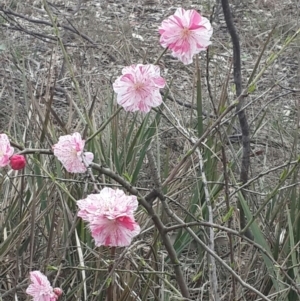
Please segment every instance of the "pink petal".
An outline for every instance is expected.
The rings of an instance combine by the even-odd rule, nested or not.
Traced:
[[[94,154],[90,152],[84,152],[83,157],[84,155],[85,163],[86,165],[90,165],[92,162],[94,158]]]
[[[138,235],[140,232],[140,228],[138,224],[134,220],[131,216],[124,217],[114,220],[110,220],[106,218],[101,218],[94,222],[90,224],[91,233],[95,241],[96,246],[102,246],[100,245],[109,246],[115,246],[122,247],[130,245],[131,242],[134,236]]]

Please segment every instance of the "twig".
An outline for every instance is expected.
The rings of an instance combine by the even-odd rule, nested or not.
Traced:
[[[32,23],[54,27],[54,24],[46,21],[37,19],[33,19],[17,13],[9,9],[4,9],[3,6],[0,6],[0,11],[9,16],[11,15],[17,17],[21,18]],[[59,23],[58,23],[55,25],[59,28],[64,28],[64,29],[76,34],[83,38],[85,40],[92,44],[93,46],[97,46],[95,42],[90,38],[84,34],[78,31],[78,30],[66,25],[63,25]],[[52,38],[55,39],[56,41],[56,38]]]
[[[187,152],[187,153],[181,160],[173,169],[170,173],[166,180],[162,183],[162,187],[165,187],[168,183],[172,181],[177,174],[179,169],[180,169],[185,162],[196,150],[201,144],[215,128],[222,120],[227,114],[235,108],[237,103],[235,102],[227,107],[224,112],[220,115],[210,127],[206,129],[206,130],[201,137],[197,140],[194,139],[190,140],[193,145],[192,149]]]
[[[168,99],[184,107],[189,108],[195,110],[197,110],[197,106],[194,105],[188,102],[184,102],[175,98],[174,98],[170,95],[166,95],[166,93],[162,91],[160,91],[160,93],[163,97],[167,96],[165,97]],[[217,117],[215,115],[211,114],[210,115],[207,111],[203,111],[203,116],[204,116],[216,119],[215,118]]]
[[[167,251],[173,266],[177,282],[180,288],[183,298],[189,298],[189,291],[181,269],[180,263],[173,245],[165,231],[166,228],[159,217],[154,212],[153,208],[145,198],[141,196],[136,188],[126,181],[120,176],[109,169],[94,163],[90,163],[90,167],[100,172],[114,180],[120,184],[129,192],[134,195],[138,196],[139,202],[143,207],[147,210],[148,214],[152,219],[161,236],[163,242]],[[160,195],[158,192],[156,195],[154,193],[153,196],[154,198]]]
[[[132,194],[138,196],[139,203],[147,210],[148,214],[152,219],[161,236],[163,242],[167,251],[173,266],[176,279],[181,291],[183,297],[189,299],[189,291],[181,269],[180,263],[175,250],[171,241],[169,237],[166,233],[166,229],[167,229],[160,219],[155,213],[152,207],[146,198],[142,197],[139,193],[137,189],[125,180],[122,177],[111,170],[95,163],[90,163],[89,167],[94,169],[114,180]],[[22,151],[23,154],[27,153],[36,153],[53,154],[50,150],[44,149],[37,149],[36,152],[32,149]],[[161,194],[159,192],[153,191],[151,195],[154,198],[158,197]]]
[[[154,155],[150,144],[149,148],[146,152],[148,161],[149,161],[150,174],[154,182],[154,186],[156,190],[160,190],[161,189],[161,185],[160,172],[157,167],[157,165],[154,159]]]
[[[239,232],[227,227],[217,224],[207,222],[203,221],[194,221],[196,222],[191,222],[167,227],[166,231],[169,232],[183,228],[187,228],[199,225],[200,226],[211,227],[224,231],[228,234],[231,234],[237,236],[246,241],[250,244],[252,245],[259,250],[271,260],[274,266],[278,266],[280,270],[291,283],[291,286],[292,284],[294,290],[300,295],[300,289],[298,285],[288,274],[285,269],[283,264],[279,265],[273,257],[269,254],[267,250],[262,247],[261,245],[250,239],[245,236]],[[293,267],[289,267],[289,269],[291,268]]]
[[[208,190],[208,186],[205,172],[204,171],[204,164],[202,156],[199,147],[196,151],[196,152],[199,158],[199,164],[204,191],[206,203],[208,210],[208,217],[209,223],[213,223],[213,213],[212,206],[210,198],[210,194]],[[210,265],[209,271],[210,273],[210,277],[209,277],[212,290],[213,300],[215,301],[219,301],[220,299],[218,292],[218,283],[216,269],[215,258],[210,254],[212,253],[208,253],[208,258]],[[215,250],[214,245],[214,232],[213,227],[209,228],[209,236],[208,247],[213,254]]]
[[[230,34],[232,40],[233,46],[233,57],[234,75],[234,79],[236,90],[236,96],[239,97],[242,93],[241,63],[240,50],[239,38],[235,27],[233,22],[228,0],[222,0],[223,11],[228,30]],[[242,142],[243,150],[241,164],[240,177],[240,181],[244,184],[248,182],[248,177],[250,162],[250,148],[249,127],[246,114],[243,108],[243,101],[244,97],[241,97],[236,107],[237,112],[242,134]],[[240,212],[240,226],[243,230],[246,224],[244,211],[240,201],[239,200],[238,205]],[[245,234],[248,237],[253,239],[253,236],[249,229]],[[246,193],[242,190],[243,195],[246,200]]]
[[[193,230],[187,227],[186,229],[187,231],[199,245],[218,261],[219,261],[222,266],[229,271],[232,276],[244,287],[248,289],[259,296],[264,300],[268,301],[272,301],[270,299],[264,295],[259,291],[247,283],[243,281],[241,277],[229,266],[214,252],[203,242]],[[171,213],[169,209],[166,207],[167,212],[180,224],[183,225],[185,224],[183,220],[182,220],[177,216]],[[169,228],[166,229],[169,230]]]
[[[227,212],[230,212],[231,208],[230,209],[229,196],[230,192],[229,191],[229,182],[227,168],[227,161],[225,149],[223,145],[221,146],[222,156],[223,167],[224,183],[225,200]],[[232,234],[228,233],[229,244],[230,252],[230,260],[232,267],[234,264],[234,254],[233,245]],[[232,281],[232,300],[236,300],[235,278],[233,276]],[[232,216],[230,216],[228,220],[228,228],[231,228],[232,222]]]

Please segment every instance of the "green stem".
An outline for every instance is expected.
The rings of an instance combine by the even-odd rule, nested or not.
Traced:
[[[115,300],[113,298],[113,284],[114,286],[113,280],[114,276],[112,273],[111,277],[107,290],[107,301]],[[111,262],[108,269],[108,273],[110,273],[112,270],[114,265],[115,255],[116,247],[111,247]]]

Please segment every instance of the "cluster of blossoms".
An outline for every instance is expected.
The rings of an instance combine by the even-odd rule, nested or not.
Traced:
[[[26,164],[26,160],[24,156],[23,155],[19,155],[17,154],[13,155],[14,151],[14,149],[11,145],[7,135],[5,134],[0,134],[0,167],[4,167],[8,165],[10,165],[12,169],[16,170],[20,170],[24,168]]]
[[[159,29],[160,37],[160,43],[162,47],[172,50],[172,55],[187,65],[192,63],[194,55],[199,53],[204,50],[211,44],[210,40],[213,30],[208,18],[202,17],[196,10],[185,10],[179,7],[174,14],[163,21]],[[150,64],[144,65],[138,64],[125,67],[122,71],[122,75],[116,79],[113,85],[113,89],[117,95],[117,103],[122,106],[124,110],[132,112],[137,111],[148,113],[152,107],[158,107],[162,102],[162,98],[159,89],[165,87],[165,81],[160,75],[160,67]]]
[[[131,243],[132,238],[140,233],[140,228],[134,219],[134,212],[138,206],[138,202],[136,196],[127,196],[123,191],[118,189],[114,190],[110,188],[105,188],[98,194],[90,194],[84,199],[78,201],[77,204],[80,209],[78,214],[84,221],[88,222],[91,233],[95,241],[96,246],[116,246],[120,247],[127,246]],[[74,173],[81,173],[85,172],[92,161],[94,156],[89,152],[84,152],[85,141],[81,137],[80,133],[75,133],[71,135],[60,136],[58,143],[52,147],[54,154],[62,164],[67,171]]]
[[[79,208],[78,216],[88,223],[89,228],[97,246],[122,247],[130,245],[133,238],[140,233],[140,227],[134,218],[134,213],[137,209],[138,203],[136,196],[128,196],[120,189],[103,188],[98,194],[90,194],[86,198],[76,201]],[[159,29],[161,47],[171,50],[173,56],[181,61],[186,65],[192,63],[194,55],[198,54],[210,45],[210,39],[213,31],[209,20],[201,16],[197,11],[178,8],[174,14],[163,21]],[[162,98],[159,90],[165,87],[166,81],[160,75],[160,66],[149,64],[135,64],[122,69],[122,75],[115,80],[113,88],[117,96],[117,103],[127,111],[132,112],[139,111],[147,113],[154,107],[161,105]],[[75,173],[84,173],[92,162],[94,158],[93,153],[84,151],[85,141],[78,132],[71,135],[61,136],[56,144],[52,148],[54,154],[68,172]],[[52,288],[46,277],[38,271],[30,272],[31,283],[26,292],[33,297],[33,301],[56,301],[63,292],[58,288]],[[0,134],[0,167],[10,164],[14,170],[24,168],[26,162],[24,157],[20,155],[13,155],[13,150],[6,135]]]

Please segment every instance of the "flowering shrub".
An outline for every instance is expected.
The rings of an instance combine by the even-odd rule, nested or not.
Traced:
[[[0,134],[0,167],[4,167],[9,164],[10,161],[10,157],[13,155],[14,149],[15,148],[11,147],[10,142],[6,134]]]
[[[160,67],[150,64],[146,65],[138,64],[125,67],[122,71],[123,75],[116,79],[113,85],[114,90],[117,94],[117,100],[118,104],[122,106],[126,111],[141,111],[146,113],[150,111],[151,107],[155,107],[159,106],[162,102],[162,98],[159,89],[165,87],[165,81],[160,75]]]
[[[30,273],[30,277],[31,283],[27,289],[26,288],[26,293],[31,296],[33,297],[33,301],[54,301],[58,300],[63,291],[59,288],[54,288],[54,290],[50,284],[50,283],[45,275],[44,275],[39,271],[33,271],[31,272]]]
[[[82,173],[86,172],[88,165],[92,162],[94,157],[93,153],[89,152],[84,152],[85,140],[82,140],[80,133],[74,133],[73,135],[69,135],[61,136],[57,144],[52,147],[54,154],[62,164],[68,172],[77,173]]]
[[[23,169],[26,165],[26,160],[24,156],[22,155],[16,155],[18,154],[14,155],[10,158],[10,164],[11,168],[15,170],[19,170]]]
[[[86,199],[78,200],[77,204],[80,209],[77,215],[89,223],[89,227],[92,235],[95,241],[96,246],[114,246],[118,247],[127,246],[130,244],[133,237],[139,234],[140,230],[139,226],[135,221],[133,215],[138,206],[137,198],[134,196],[127,196],[123,191],[118,189],[114,190],[110,188],[103,188],[99,194],[89,194]]]
[[[212,26],[207,18],[203,17],[195,10],[185,10],[182,8],[178,8],[174,14],[162,22],[159,32],[161,36],[160,41],[163,48],[168,48],[172,51],[172,55],[180,60],[185,64],[190,64],[194,55],[206,49],[211,44],[210,39],[213,32]]]
[[[87,223],[96,246],[121,247],[129,246],[135,236],[139,234],[141,230],[139,224],[135,221],[134,214],[138,207],[137,197],[133,195],[126,195],[121,189],[113,189],[105,187],[99,193],[89,194],[86,198],[76,201],[79,208],[78,216]],[[172,55],[186,64],[192,63],[193,56],[208,47],[213,30],[209,21],[194,10],[185,10],[179,7],[174,14],[163,21],[159,29],[161,46],[172,50]],[[160,106],[163,100],[159,90],[165,87],[166,81],[160,74],[159,66],[151,64],[135,64],[123,68],[122,75],[117,78],[113,84],[113,89],[117,96],[117,102],[126,111],[133,112],[138,111],[147,113],[154,107]],[[76,132],[71,135],[60,136],[58,142],[52,146],[53,154],[69,173],[84,173],[95,157],[93,153],[84,151],[85,143],[80,133]],[[39,271],[30,272],[31,283],[25,292],[32,297],[34,301],[57,301],[63,292],[60,288],[52,288],[46,276]],[[0,134],[0,168],[10,164],[12,169],[19,170],[25,167],[27,161],[23,155],[13,155],[14,150],[10,145],[8,138],[5,134]],[[164,227],[157,227],[162,235],[166,235]],[[174,254],[170,257],[173,263],[178,264]],[[96,192],[97,184],[90,172]],[[170,255],[173,247],[166,243]],[[111,294],[107,293],[107,300],[112,300]],[[144,200],[152,210],[152,205]],[[123,185],[123,181],[118,181]],[[154,216],[154,212],[150,216]]]

